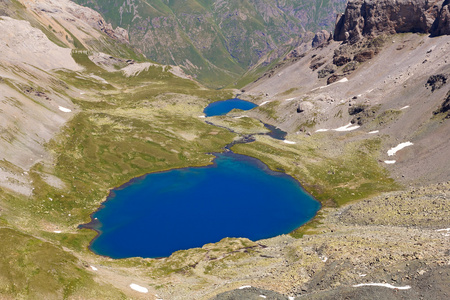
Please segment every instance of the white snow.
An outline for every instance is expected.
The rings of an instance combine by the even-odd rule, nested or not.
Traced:
[[[322,86],[311,90],[311,91],[315,91],[316,90],[321,89],[334,85],[338,83],[342,83],[350,81],[346,78],[344,78],[340,80],[325,86]]]
[[[284,101],[291,101],[295,99],[295,97],[293,98],[289,98]]]
[[[148,289],[146,288],[133,283],[131,285],[130,283],[130,288],[141,293],[148,293]]]
[[[67,108],[60,106],[59,105],[59,110],[65,112],[71,112],[71,110]]]
[[[204,116],[198,116],[198,118],[207,118]]]
[[[390,284],[384,283],[364,283],[366,284],[361,284],[353,285],[353,287],[370,286],[377,286],[389,288],[393,289],[404,290],[410,289],[411,287],[407,285],[406,286],[398,287],[394,286]]]
[[[384,163],[389,164],[395,164],[396,162],[396,160],[385,160]]]
[[[96,267],[92,266],[90,266],[93,271],[97,271],[98,269]]]
[[[391,148],[391,149],[387,151],[388,156],[392,156],[396,154],[396,152],[397,152],[402,149],[408,146],[410,146],[414,144],[412,143],[408,141],[409,142],[405,142],[400,144],[393,148]]]
[[[324,262],[326,262],[328,259],[328,257],[324,256],[319,258]]]
[[[319,129],[314,132],[326,132],[330,130],[328,129]]]
[[[284,143],[289,144],[296,144],[296,142],[287,140],[283,140]]]
[[[368,275],[366,274],[359,274],[360,277],[364,277]]]
[[[296,297],[289,296],[289,300],[294,300],[295,298]]]
[[[264,298],[268,298],[264,295],[259,295],[259,297]]]
[[[369,134],[374,134],[379,133],[379,130],[377,130],[369,132]]]
[[[263,102],[258,106],[262,106],[272,101],[265,101]]]
[[[357,125],[353,125],[354,124],[350,123],[346,125],[332,130],[341,132],[345,131],[351,131],[359,128],[361,126]]]
[[[245,285],[247,286],[243,286],[239,287],[239,289],[243,289],[250,288],[252,287],[249,285]]]
[[[54,231],[54,233],[61,233],[63,231],[56,230],[58,231]]]
[[[402,110],[406,109],[410,107],[408,104],[407,106],[405,106],[399,109]]]
[[[446,228],[444,229],[440,229],[436,230],[437,232],[444,231],[450,231],[450,228]]]
[[[246,115],[241,115],[243,116],[233,117],[236,119],[244,118],[245,117],[249,117]]]

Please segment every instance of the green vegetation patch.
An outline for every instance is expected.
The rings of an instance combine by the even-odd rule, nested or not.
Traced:
[[[70,298],[97,299],[126,299],[125,295],[118,290],[111,286],[97,283],[91,274],[85,270],[88,266],[81,263],[76,257],[49,243],[8,228],[0,228],[0,250],[2,254],[0,258],[0,295],[17,299],[66,299]]]
[[[390,191],[400,188],[389,176],[388,172],[378,164],[377,159],[381,143],[380,139],[373,139],[346,143],[343,153],[334,153],[330,150],[326,150],[323,141],[312,138],[306,138],[291,147],[274,145],[274,141],[264,137],[259,137],[256,142],[248,144],[237,144],[232,149],[237,153],[243,154],[258,158],[267,164],[272,170],[282,170],[299,180],[303,187],[325,206],[339,206],[351,201],[365,198],[386,191]]]

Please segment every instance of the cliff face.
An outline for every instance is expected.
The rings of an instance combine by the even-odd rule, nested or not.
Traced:
[[[438,0],[381,0],[377,1],[373,0],[350,0],[344,14],[338,17],[334,35],[334,39],[338,41],[344,41],[355,42],[359,40],[364,36],[373,37],[383,33],[391,34],[408,32],[429,33],[436,35],[448,34],[450,32],[449,23],[449,12],[448,1]]]
[[[432,34],[437,36],[440,35],[449,35],[450,33],[450,0],[446,0],[443,4],[432,30]]]

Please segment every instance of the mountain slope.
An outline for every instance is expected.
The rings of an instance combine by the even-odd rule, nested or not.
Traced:
[[[104,17],[114,25],[124,27],[130,32],[130,43],[141,49],[148,58],[164,64],[180,65],[190,74],[196,76],[199,81],[212,86],[224,86],[234,81],[250,67],[271,51],[283,47],[283,53],[299,43],[299,38],[307,31],[315,31],[325,28],[331,29],[334,25],[336,12],[343,12],[344,0],[322,0],[306,1],[300,0],[272,1],[266,0],[224,1],[190,0],[186,1],[174,0],[170,1],[152,0],[78,0],[77,3],[91,7],[101,12]]]

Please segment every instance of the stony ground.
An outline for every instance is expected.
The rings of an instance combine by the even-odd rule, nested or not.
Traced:
[[[322,233],[293,240],[287,236],[259,242],[268,247],[261,250],[261,255],[266,257],[266,263],[278,255],[284,259],[262,273],[261,278],[254,278],[242,283],[241,287],[247,285],[280,293],[276,295],[266,293],[262,290],[246,288],[220,294],[214,299],[252,299],[253,296],[266,295],[268,299],[285,299],[289,296],[299,299],[446,299],[450,294],[449,282],[450,276],[450,235],[446,229],[450,227],[449,205],[447,200],[450,195],[450,182],[420,188],[413,188],[405,192],[391,193],[346,206],[340,209],[328,209],[318,228]],[[354,288],[354,284],[385,283],[397,288],[411,286],[406,290],[385,287],[363,286]]]

